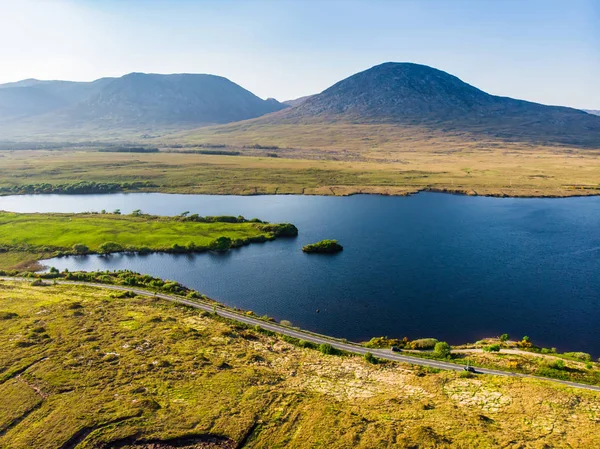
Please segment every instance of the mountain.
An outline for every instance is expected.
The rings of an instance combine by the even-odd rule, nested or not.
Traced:
[[[0,84],[0,121],[35,116],[64,108],[83,100],[97,92],[104,86],[108,84],[113,79],[105,78],[92,82],[44,81],[30,79],[12,83]]]
[[[600,116],[600,110],[586,110],[584,109],[583,111],[589,114],[596,115]]]
[[[82,129],[142,129],[168,127],[186,127],[226,123],[258,117],[287,107],[273,99],[263,100],[229,80],[220,76],[197,74],[181,74],[167,75],[132,73],[119,78],[105,78],[89,83],[80,83],[64,81],[46,81],[30,80],[0,85],[0,134],[5,135],[15,130],[24,134],[48,133]]]
[[[510,98],[491,95],[462,81],[458,78],[435,68],[411,63],[384,63],[349,77],[335,84],[321,93],[313,96],[296,106],[256,121],[255,123],[282,124],[301,124],[323,122],[340,122],[362,124],[380,124],[415,125],[450,131],[470,132],[510,140],[596,146],[600,145],[600,119],[577,109],[544,105]]]
[[[83,121],[131,127],[154,125],[181,125],[227,123],[252,118],[282,109],[282,105],[272,99],[265,101],[225,78],[212,75],[180,74],[174,75],[164,75],[133,73],[115,80],[99,92],[66,112],[70,118]]]

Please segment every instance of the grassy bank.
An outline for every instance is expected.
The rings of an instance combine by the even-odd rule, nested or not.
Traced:
[[[0,212],[0,268],[18,267],[42,256],[52,256],[70,254],[108,253],[126,251],[151,252],[172,252],[176,253],[197,252],[212,250],[220,251],[254,242],[263,242],[281,236],[292,236],[297,234],[297,229],[293,225],[264,223],[259,220],[247,220],[242,217],[201,217],[194,215],[167,217],[143,215],[139,212],[133,215],[107,214],[23,214]]]
[[[178,193],[235,194],[300,194],[345,195],[359,193],[402,195],[428,189],[480,195],[517,196],[566,196],[599,194],[600,162],[598,151],[569,148],[540,147],[508,144],[477,147],[454,145],[444,141],[432,146],[389,145],[379,148],[332,148],[296,147],[274,150],[279,157],[260,156],[257,150],[240,147],[226,147],[223,152],[241,153],[235,156],[188,153],[113,153],[73,150],[0,151],[0,190],[3,194],[45,191],[68,191],[70,186],[81,182],[105,184],[122,191],[156,191]]]
[[[520,341],[511,341],[499,338],[490,338],[476,343],[451,347],[447,345],[447,350],[440,352],[437,348],[438,340],[434,338],[424,338],[411,341],[406,338],[402,339],[389,339],[385,337],[377,337],[363,343],[364,346],[374,348],[389,348],[393,346],[410,356],[455,363],[459,365],[467,365],[538,376],[593,385],[600,385],[600,359],[594,360],[590,354],[579,352],[558,353],[555,348],[541,348],[534,345],[527,337]]]
[[[330,356],[288,344],[282,339],[159,300],[144,298],[119,298],[113,291],[75,286],[35,286],[0,281],[0,446],[7,448],[114,447],[161,448],[170,440],[174,446],[228,448],[307,447],[433,447],[442,448],[473,447],[597,447],[600,436],[595,430],[600,419],[600,398],[597,393],[573,390],[546,382],[492,377],[466,379],[453,372],[435,372],[388,363],[374,365],[358,357]]]

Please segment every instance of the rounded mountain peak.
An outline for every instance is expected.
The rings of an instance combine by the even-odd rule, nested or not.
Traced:
[[[462,81],[458,78],[443,71],[424,65],[409,63],[386,62],[351,76],[335,84],[318,95],[310,98],[296,109],[296,113],[304,115],[345,115],[364,119],[413,119],[433,118],[449,114],[464,113],[494,102],[494,97]]]

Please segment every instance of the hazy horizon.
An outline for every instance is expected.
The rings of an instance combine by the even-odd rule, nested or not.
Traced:
[[[551,105],[569,106],[582,109],[600,109],[600,2],[592,0],[573,0],[479,2],[471,0],[443,1],[338,1],[310,2],[288,1],[157,1],[25,0],[0,0],[0,39],[10,44],[0,48],[3,65],[0,71],[0,84],[32,78],[46,80],[89,81],[105,77],[118,77],[132,72],[155,73],[206,73],[225,77],[262,98],[272,97],[282,101],[319,93],[341,79],[384,62],[414,62],[443,70],[486,92]]]

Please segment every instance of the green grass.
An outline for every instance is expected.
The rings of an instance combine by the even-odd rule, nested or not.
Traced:
[[[547,382],[493,377],[461,378],[458,373],[413,368],[392,363],[372,364],[360,357],[338,357],[290,344],[278,336],[268,335],[188,308],[149,298],[115,298],[112,292],[95,288],[62,285],[37,287],[21,283],[0,281],[0,308],[9,318],[0,320],[0,447],[8,449],[73,447],[64,444],[80,436],[78,449],[103,448],[128,438],[126,447],[146,448],[155,443],[176,438],[215,438],[215,447],[236,447],[244,439],[243,448],[381,448],[388,447],[485,448],[508,447],[516,440],[522,447],[599,447],[600,435],[595,429],[600,418],[600,398],[597,393],[571,389]]]
[[[103,243],[113,242],[125,249],[134,250],[144,248],[154,251],[166,251],[181,252],[206,250],[213,247],[213,243],[222,237],[227,238],[224,249],[255,241],[263,241],[275,238],[278,234],[280,226],[249,222],[234,223],[224,222],[202,222],[188,221],[175,217],[141,216],[106,214],[23,214],[0,212],[0,248],[5,249],[0,254],[0,268],[10,268],[29,259],[58,252],[72,252],[74,245],[82,244],[88,247],[90,252],[101,252]]]

